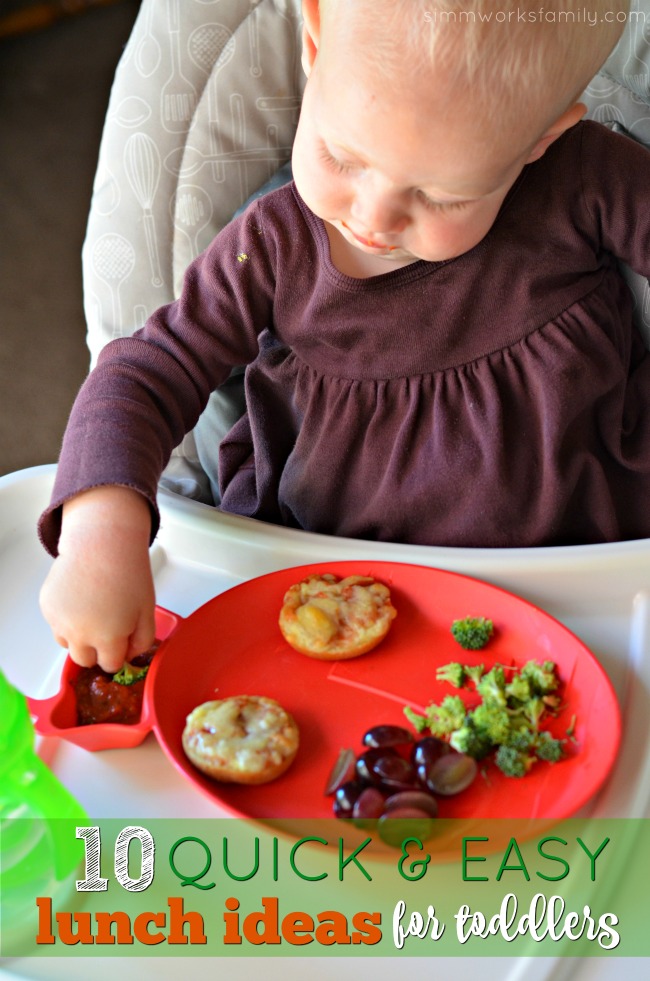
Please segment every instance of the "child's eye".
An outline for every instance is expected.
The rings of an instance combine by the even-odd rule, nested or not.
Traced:
[[[352,163],[344,162],[334,157],[325,144],[322,144],[320,148],[320,157],[327,165],[331,169],[337,173],[343,173],[351,170],[355,167]]]
[[[458,201],[448,201],[442,202],[433,200],[424,192],[418,189],[416,192],[416,196],[420,202],[426,208],[433,211],[441,211],[460,210],[468,206],[471,202],[462,200]]]

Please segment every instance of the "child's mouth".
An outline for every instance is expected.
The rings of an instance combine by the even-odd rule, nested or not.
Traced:
[[[368,248],[384,251],[392,251],[396,250],[397,246],[391,246],[377,242],[371,239],[357,235],[343,220],[341,223],[346,230],[359,242]]]

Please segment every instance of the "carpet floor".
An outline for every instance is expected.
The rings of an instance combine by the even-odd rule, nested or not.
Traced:
[[[138,0],[121,0],[106,6],[89,7],[85,12],[59,19],[48,27],[0,39],[0,308],[0,476],[36,464],[55,462],[70,406],[88,367],[82,299],[80,256],[102,128],[114,71],[138,10]]]

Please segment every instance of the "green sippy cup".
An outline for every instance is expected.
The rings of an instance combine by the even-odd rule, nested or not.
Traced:
[[[40,895],[54,896],[73,885],[73,875],[83,858],[83,842],[75,837],[75,825],[88,825],[88,818],[81,806],[63,786],[34,750],[35,734],[25,697],[0,673],[0,935],[3,955],[8,952],[6,946],[33,923],[36,897]]]

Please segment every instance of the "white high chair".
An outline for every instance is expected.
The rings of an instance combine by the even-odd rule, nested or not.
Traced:
[[[251,194],[263,187],[289,159],[302,94],[299,0],[144,0],[116,75],[104,130],[83,257],[85,306],[92,362],[109,339],[140,327],[153,309],[175,297],[185,267]],[[513,590],[561,619],[593,649],[607,670],[618,693],[624,720],[624,739],[616,771],[587,811],[594,816],[650,816],[650,541],[556,548],[497,550],[440,548],[345,540],[278,527],[222,513],[202,502],[211,501],[211,488],[200,467],[201,441],[227,430],[239,411],[236,381],[216,394],[197,428],[176,451],[160,488],[161,530],[152,551],[158,602],[183,616],[234,583],[288,566],[345,559],[407,562],[459,571]],[[37,468],[0,479],[0,653],[0,664],[14,683],[30,694],[44,697],[56,691],[62,656],[38,615],[36,596],[49,562],[36,540],[34,526],[48,499],[54,466]],[[214,817],[214,810],[175,774],[155,743],[149,741],[114,761],[102,758],[102,779],[97,781],[97,757],[65,744],[48,749],[51,764],[91,813]],[[650,145],[650,2],[635,0],[629,26],[612,56],[584,94],[591,116]],[[486,958],[480,966],[486,981],[526,976],[531,981],[560,976],[558,964],[546,960],[527,963]],[[650,347],[650,286],[631,274],[639,327]],[[572,979],[598,978],[599,962],[572,964]],[[358,966],[336,960],[338,977],[357,977]],[[452,970],[461,981],[474,975],[457,959]],[[22,661],[10,655],[19,647],[30,651]],[[645,977],[626,964],[626,978]],[[373,962],[373,976],[381,977],[381,964]],[[417,977],[416,961],[408,969]]]

